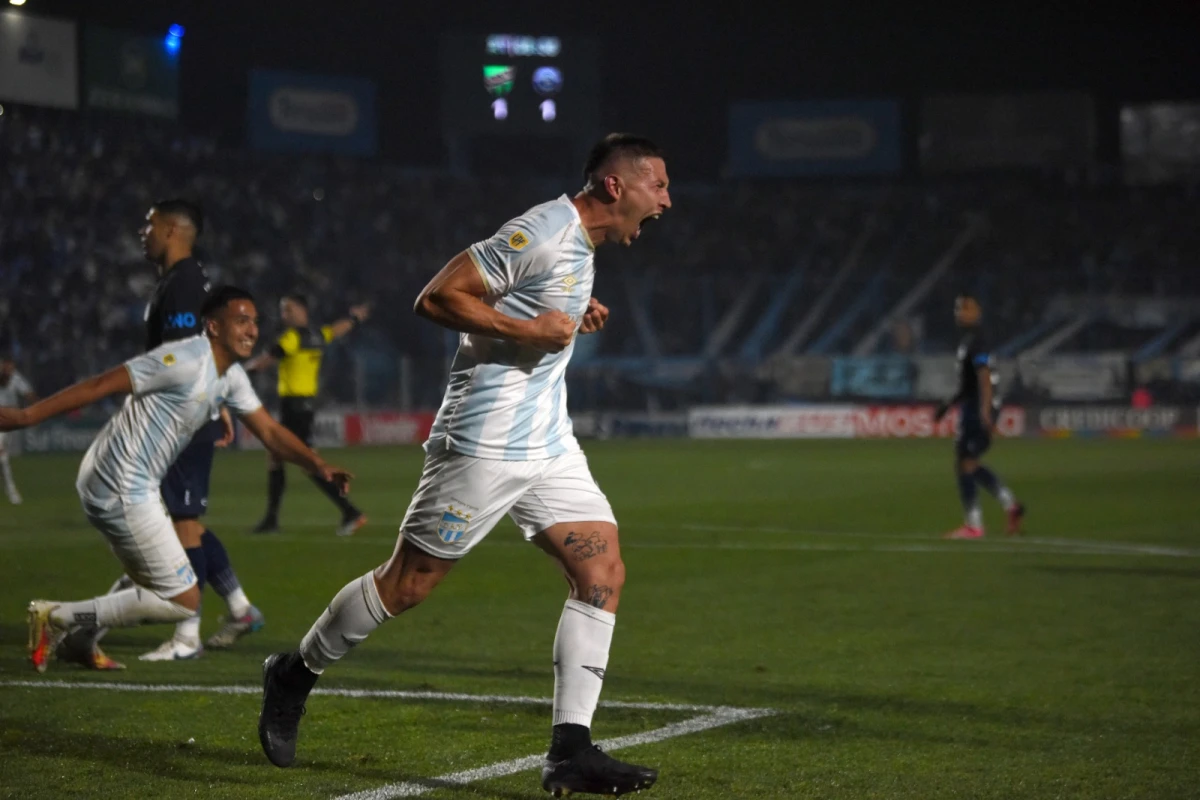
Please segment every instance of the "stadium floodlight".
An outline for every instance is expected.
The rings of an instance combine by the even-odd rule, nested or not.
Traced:
[[[164,44],[169,53],[176,54],[180,49],[185,30],[183,26],[178,24],[172,24],[169,28]]]
[[[23,6],[27,0],[9,0],[9,3],[14,6]]]

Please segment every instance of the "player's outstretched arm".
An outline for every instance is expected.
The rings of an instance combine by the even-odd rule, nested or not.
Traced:
[[[464,251],[450,261],[421,292],[415,304],[415,313],[438,324],[456,331],[502,339],[547,352],[560,352],[570,344],[578,326],[570,316],[560,311],[551,311],[529,320],[520,320],[501,313],[484,302],[487,292],[483,279],[468,253]]]
[[[359,324],[366,321],[370,315],[370,304],[361,304],[349,308],[348,317],[336,321],[328,326],[329,333],[328,337],[330,341],[340,338],[351,332]]]
[[[279,359],[270,352],[264,352],[243,363],[243,369],[247,372],[251,372],[262,369],[268,368],[277,364]]]
[[[102,374],[86,379],[24,409],[12,408],[0,408],[0,431],[10,431],[33,426],[53,417],[82,408],[114,394],[131,393],[133,389],[130,374],[125,365],[120,365]]]
[[[274,420],[262,407],[241,417],[244,424],[263,444],[271,453],[281,460],[295,464],[312,473],[334,483],[345,494],[349,489],[349,482],[353,479],[353,475],[347,471],[327,464],[319,456],[292,433]]]

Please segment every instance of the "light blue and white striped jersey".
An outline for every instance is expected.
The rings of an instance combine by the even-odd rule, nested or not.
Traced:
[[[158,501],[161,484],[169,469],[195,433],[210,420],[216,419],[223,404],[239,415],[249,414],[262,407],[241,364],[231,366],[223,376],[218,376],[210,341],[205,334],[165,344],[126,362],[133,390],[118,413],[109,420],[85,454],[75,486],[84,502],[105,508],[128,504]]]
[[[14,371],[11,375],[7,384],[0,388],[0,407],[13,407],[21,405],[22,399],[33,391],[28,381],[18,372]]]
[[[574,349],[574,340],[560,353],[547,353],[503,340],[462,333],[445,394],[425,450],[447,448],[460,454],[482,458],[516,461],[544,459],[579,450],[567,411],[565,372]],[[594,276],[594,248],[569,197],[565,196],[536,206],[503,226],[493,237],[471,246],[468,251],[483,278],[488,294],[484,301],[502,313],[518,319],[531,319],[550,310],[564,311],[579,324],[588,307]]]

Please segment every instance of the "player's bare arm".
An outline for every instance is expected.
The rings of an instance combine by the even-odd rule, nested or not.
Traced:
[[[452,259],[429,283],[419,295],[415,305],[416,313],[438,324],[456,331],[503,339],[545,352],[561,352],[569,345],[576,331],[577,324],[569,315],[557,310],[544,313],[531,320],[518,320],[495,310],[484,302],[487,292],[483,279],[469,254],[464,251]]]
[[[994,429],[992,417],[993,390],[990,369],[986,366],[981,366],[976,369],[979,389],[980,418],[985,429],[991,433]]]
[[[235,431],[231,413],[226,407],[222,407],[219,413],[221,421],[224,427],[221,438],[215,441],[215,446],[219,448],[224,448],[229,446],[233,441],[235,437]]]
[[[326,463],[296,436],[273,419],[262,407],[241,418],[246,427],[256,436],[271,453],[281,460],[295,464],[315,475],[337,484],[344,494],[349,490],[349,483],[353,478],[352,473]]]
[[[132,393],[133,389],[129,372],[123,364],[101,374],[88,378],[26,408],[0,408],[0,431],[6,432],[34,426],[50,418],[85,407],[111,395]]]
[[[333,340],[334,339],[341,338],[352,331],[357,325],[367,320],[370,315],[370,304],[361,304],[350,307],[347,317],[336,321],[330,325]]]
[[[949,409],[959,402],[961,398],[961,392],[956,392],[953,396],[940,404],[935,414],[935,422],[940,420],[948,413]]]
[[[243,369],[248,372],[252,372],[262,369],[270,368],[278,363],[278,359],[269,352],[264,352],[259,355],[254,357],[243,363]]]

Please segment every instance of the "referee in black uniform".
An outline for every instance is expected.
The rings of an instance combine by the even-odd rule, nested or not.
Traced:
[[[303,295],[294,293],[283,296],[280,303],[281,319],[286,328],[270,350],[246,363],[246,369],[251,370],[278,364],[278,390],[281,406],[280,423],[308,445],[312,446],[315,405],[319,389],[319,372],[326,347],[335,340],[347,334],[369,317],[369,306],[365,304],[351,307],[348,316],[331,324],[318,327],[310,324],[308,302]],[[279,531],[279,509],[286,481],[283,463],[268,453],[268,506],[264,519],[254,529],[254,533],[270,533]],[[342,518],[336,532],[340,536],[352,535],[367,522],[367,518],[343,496],[338,486],[315,475],[309,475],[315,484],[340,510]]]

